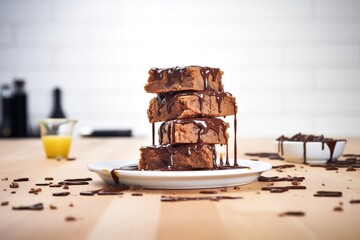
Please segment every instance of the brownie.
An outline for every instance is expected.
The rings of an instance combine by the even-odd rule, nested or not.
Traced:
[[[221,81],[223,73],[219,68],[215,68],[195,66],[186,66],[184,67],[162,68],[153,68],[149,70],[149,77],[147,83],[144,88],[148,93],[163,93],[181,91],[189,90],[200,91],[208,90],[219,91],[223,91],[222,81]]]
[[[215,117],[232,115],[236,114],[237,110],[235,99],[230,93],[220,92],[205,91],[201,92],[181,92],[162,95],[159,95],[151,100],[147,113],[149,120],[151,123],[169,120],[179,118],[204,117]]]
[[[227,144],[228,135],[226,131],[229,126],[229,124],[217,118],[187,118],[183,119],[170,120],[162,123],[159,129],[159,140],[160,144],[172,144],[195,143],[218,144]]]
[[[141,154],[141,158],[139,162],[139,170],[179,170],[202,169],[211,169],[214,167],[214,163],[216,159],[215,149],[214,145],[200,144],[193,144],[171,145],[162,145],[141,147],[140,150]]]

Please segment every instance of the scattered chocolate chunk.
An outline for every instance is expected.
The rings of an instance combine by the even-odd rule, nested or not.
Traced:
[[[64,185],[60,184],[52,184],[50,185],[49,186],[49,187],[56,188],[62,187]]]
[[[203,194],[215,194],[218,192],[214,191],[204,190],[206,191],[201,191],[198,193]]]
[[[74,205],[75,204],[71,203],[70,202],[69,207],[74,207]]]
[[[322,186],[325,186],[324,182],[323,184],[322,182]]]
[[[356,168],[352,167],[350,167],[345,170],[347,171],[356,171]]]
[[[32,210],[39,211],[44,209],[44,207],[42,203],[37,203],[37,204],[25,206],[12,207],[13,210]]]
[[[14,182],[13,182],[8,186],[11,188],[19,188],[19,184]]]
[[[260,176],[258,179],[259,182],[272,182],[289,181],[297,181],[301,182],[306,179],[304,178],[306,177],[290,177],[292,176],[285,177],[281,177],[281,178],[277,176],[269,177]]]
[[[278,215],[282,217],[285,216],[305,216],[305,213],[300,211],[289,211],[287,212],[281,213]]]
[[[76,221],[77,219],[75,217],[69,216],[65,218],[65,221],[70,222]]]
[[[164,202],[172,202],[189,201],[198,201],[203,200],[218,201],[228,199],[242,199],[242,197],[238,197],[222,196],[201,197],[179,197],[165,196],[161,196],[161,201]]]
[[[1,206],[8,206],[9,205],[9,201],[3,201],[5,202],[1,202]]]
[[[340,206],[336,206],[338,207],[334,207],[334,211],[343,211],[343,208]]]
[[[55,179],[52,177],[45,177],[44,180],[47,181],[51,181]]]
[[[56,210],[58,208],[54,205],[50,204],[50,206],[49,206],[51,210]]]
[[[51,184],[49,183],[37,183],[34,185],[39,186],[48,186]]]
[[[11,191],[11,194],[16,194],[16,191]]]
[[[66,196],[70,195],[70,192],[56,192],[58,193],[53,193],[52,196]]]
[[[77,182],[88,181],[92,181],[92,178],[75,178],[73,179],[65,179],[64,182]]]
[[[313,195],[316,197],[340,197],[342,196],[342,192],[336,191],[317,191],[317,193]]]
[[[350,204],[360,204],[360,199],[356,199],[354,200],[350,200]]]
[[[133,193],[130,195],[135,196],[143,196],[143,194],[141,193]]]
[[[68,157],[67,160],[70,161],[76,160],[76,158],[74,157]]]
[[[71,185],[87,185],[90,183],[86,181],[64,181],[62,182],[57,183],[61,185],[61,186],[65,185],[65,184],[70,186]]]
[[[331,166],[324,168],[329,171],[330,170],[338,170],[338,168],[336,167]]]
[[[292,181],[291,184],[295,186],[301,185],[300,184],[300,182],[298,181]]]
[[[64,184],[63,187],[63,189],[69,189],[69,186],[66,184]]]
[[[1,181],[8,181],[8,180],[7,176],[6,178],[2,178]]]
[[[22,182],[29,181],[29,178],[17,178],[19,179],[15,179],[12,181],[17,182]]]
[[[343,202],[339,202],[339,205],[342,206],[343,204]]]
[[[40,188],[34,189],[36,188],[31,188],[30,192],[29,190],[28,193],[37,195],[39,193],[43,190]]]

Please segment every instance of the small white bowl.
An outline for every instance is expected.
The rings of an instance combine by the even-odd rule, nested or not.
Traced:
[[[304,163],[304,141],[285,141],[281,144],[283,144],[283,154],[281,154],[281,149],[279,145],[279,141],[275,141],[277,151],[281,157],[283,157],[285,161],[297,163]],[[330,158],[330,149],[326,143],[324,143],[324,147],[322,150],[322,142],[306,142],[306,163],[315,164],[323,164],[327,162]],[[344,150],[347,141],[337,141],[334,149],[332,159],[334,160],[341,156]]]

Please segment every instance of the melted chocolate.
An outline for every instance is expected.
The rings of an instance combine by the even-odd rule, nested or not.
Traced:
[[[33,210],[37,211],[45,209],[44,208],[44,207],[42,203],[39,203],[37,204],[26,206],[12,207],[13,210]]]
[[[299,142],[303,142],[303,162],[306,163],[307,161],[306,152],[306,146],[308,142],[321,142],[322,144],[322,150],[324,149],[324,145],[325,143],[328,147],[330,151],[330,156],[328,160],[328,162],[332,162],[333,160],[333,155],[337,142],[342,141],[347,141],[343,139],[336,140],[331,138],[326,138],[322,135],[317,136],[315,135],[309,135],[298,133],[291,137],[290,138],[283,135],[277,138],[278,144],[278,153],[279,151],[282,156],[284,154],[283,145],[284,141]]]
[[[178,119],[172,120],[162,123],[159,129],[160,143],[161,144],[163,144],[163,134],[167,135],[168,142],[171,144],[175,144],[175,125],[177,124],[184,125],[189,124],[193,124],[197,126],[199,130],[198,129],[197,136],[197,142],[199,143],[203,143],[203,141],[202,137],[207,134],[210,130],[212,130],[217,133],[218,137],[222,128],[223,133],[223,137],[227,140],[226,131],[226,127],[227,129],[226,123],[220,119],[214,118],[187,118],[185,119]],[[220,137],[218,140],[220,141]]]
[[[242,197],[238,197],[222,196],[201,197],[179,197],[165,196],[161,196],[161,201],[164,202],[173,202],[190,201],[197,201],[204,200],[217,201],[229,199],[242,199]]]
[[[338,191],[317,191],[317,193],[313,195],[316,197],[340,197],[342,196],[342,192]]]
[[[226,92],[206,91],[185,91],[183,92],[178,92],[163,94],[158,94],[157,98],[156,98],[158,105],[158,111],[157,113],[159,117],[161,115],[160,110],[163,105],[165,108],[169,115],[170,114],[172,106],[179,97],[188,96],[195,96],[198,98],[200,106],[200,112],[201,112],[198,116],[200,117],[209,116],[203,113],[203,108],[204,98],[207,97],[214,97],[216,98],[218,111],[220,113],[222,112],[221,105],[222,102],[225,97],[230,96],[231,96],[231,94]],[[236,110],[235,108],[234,111]]]
[[[182,67],[176,66],[178,67],[169,68],[163,69],[165,68],[152,68],[150,71],[150,75],[152,72],[153,78],[152,80],[162,80],[165,74],[167,79],[166,86],[168,87],[172,86],[176,80],[181,81],[179,82],[184,82],[184,79],[189,77],[191,75],[188,71],[188,67],[196,67],[200,69],[200,73],[202,77],[204,82],[204,86],[203,90],[218,90],[212,88],[210,82],[210,76],[211,74],[211,79],[214,83],[215,82],[220,70],[219,68],[202,67],[198,66],[188,66]],[[222,91],[222,88],[219,90]]]

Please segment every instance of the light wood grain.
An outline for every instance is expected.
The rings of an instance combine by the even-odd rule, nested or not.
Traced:
[[[307,190],[293,190],[278,194],[261,191],[260,189],[270,183],[256,182],[240,187],[240,191],[229,187],[227,192],[221,192],[217,189],[218,195],[235,196],[243,196],[238,200],[177,202],[169,203],[160,201],[161,195],[187,196],[202,196],[198,190],[142,190],[143,196],[132,196],[130,191],[125,192],[123,196],[79,196],[80,191],[101,188],[105,184],[94,174],[86,169],[87,164],[92,162],[122,159],[139,159],[139,147],[150,143],[150,139],[140,138],[123,138],[119,139],[79,139],[74,141],[70,154],[78,159],[74,161],[59,161],[46,159],[39,139],[27,140],[0,140],[0,179],[8,178],[8,181],[0,180],[0,202],[9,201],[9,206],[0,206],[0,239],[360,239],[360,204],[349,204],[350,199],[360,199],[360,171],[349,172],[342,168],[337,171],[327,171],[323,168],[315,168],[298,164],[293,168],[280,172],[273,170],[264,173],[265,176],[302,176],[306,178],[303,183]],[[35,187],[35,183],[45,182],[44,178],[49,176],[54,177],[56,182],[75,177],[91,177],[95,180],[85,186],[70,186],[71,195],[64,197],[53,197],[51,193],[65,190],[57,188],[41,187],[42,191],[38,195],[28,194],[30,188]],[[276,151],[271,139],[245,139],[238,142],[239,158],[247,158],[244,152]],[[45,206],[44,211],[13,211],[11,206],[27,205],[42,202]],[[319,190],[343,191],[343,198],[317,198],[312,195]],[[349,139],[345,152],[360,154],[360,139]],[[9,185],[13,178],[30,177],[30,182],[20,182],[19,189],[10,189]],[[279,214],[286,211],[302,211],[307,214],[303,217],[279,217]],[[274,165],[284,164],[282,161],[262,159]],[[77,220],[73,222],[65,222],[66,216],[74,216]],[[337,212],[332,209],[342,203],[343,211]],[[278,182],[275,186],[287,186],[288,182]],[[50,210],[49,204],[57,206],[57,210]],[[10,193],[16,191],[15,195]]]

